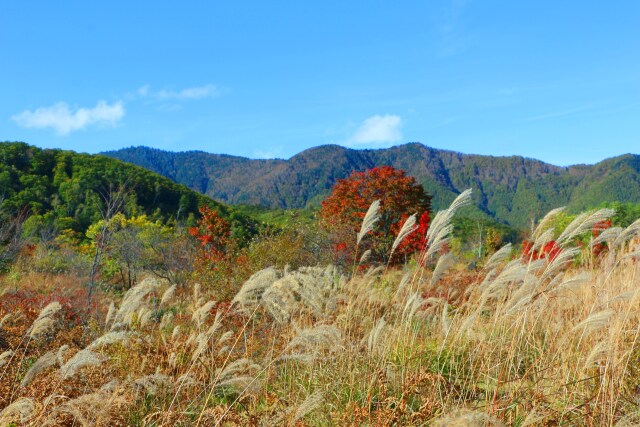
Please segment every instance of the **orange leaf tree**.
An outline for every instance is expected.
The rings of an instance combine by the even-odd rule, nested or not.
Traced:
[[[371,249],[370,262],[386,262],[397,234],[408,217],[413,214],[417,215],[416,230],[403,240],[394,253],[392,262],[404,261],[410,255],[424,248],[426,231],[428,227],[430,204],[431,198],[414,178],[406,175],[404,171],[387,166],[373,168],[363,172],[354,172],[347,178],[336,182],[330,195],[323,201],[319,216],[320,224],[328,233],[333,246],[335,262],[351,263],[355,255],[356,235],[361,225],[362,220],[372,202],[376,200],[381,200],[380,218],[372,232],[361,243],[358,251],[361,255],[366,249]]]

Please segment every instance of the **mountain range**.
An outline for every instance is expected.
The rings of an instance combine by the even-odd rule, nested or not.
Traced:
[[[119,194],[123,204],[122,209],[129,215],[148,215],[150,219],[166,222],[183,218],[192,224],[200,206],[205,204],[215,209],[232,224],[232,234],[247,241],[257,231],[255,222],[246,215],[169,179],[144,168],[101,155],[92,155],[54,149],[43,149],[20,142],[0,142],[0,227],[7,216],[29,216],[30,227],[35,230],[72,230],[83,235],[89,226],[102,218],[108,200]]]
[[[593,165],[556,166],[537,160],[518,156],[500,157],[468,154],[432,148],[419,143],[409,143],[389,148],[357,150],[334,145],[326,145],[308,149],[288,159],[255,159],[198,151],[172,152],[141,146],[106,152],[102,154],[141,166],[185,185],[216,200],[230,204],[258,205],[269,208],[301,208],[317,206],[328,193],[335,182],[350,175],[354,171],[362,171],[375,166],[389,165],[404,170],[418,180],[433,197],[432,204],[435,209],[444,208],[458,193],[467,188],[473,188],[475,202],[481,212],[509,225],[520,228],[527,226],[532,218],[537,218],[555,207],[566,206],[573,212],[608,202],[640,202],[640,155],[627,154],[605,160]]]

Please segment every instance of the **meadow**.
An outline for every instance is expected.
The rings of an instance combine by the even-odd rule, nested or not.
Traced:
[[[550,211],[533,229],[525,252],[506,244],[471,270],[448,250],[455,212],[470,201],[467,191],[432,219],[423,251],[406,265],[366,265],[366,255],[346,266],[322,265],[268,267],[255,273],[224,300],[208,284],[191,281],[178,285],[148,274],[120,295],[96,289],[90,317],[84,316],[87,290],[80,277],[16,270],[3,276],[0,289],[0,425],[58,426],[348,426],[474,426],[637,425],[640,421],[640,355],[639,220],[626,227],[610,227],[593,237],[592,229],[615,214],[611,209],[593,210],[577,216],[560,231],[551,227],[561,210]],[[357,245],[377,223],[375,208],[364,218]],[[410,230],[399,230],[394,250]]]

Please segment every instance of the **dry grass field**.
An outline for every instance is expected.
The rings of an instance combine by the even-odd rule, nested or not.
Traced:
[[[177,288],[149,276],[118,299],[98,292],[90,321],[85,321],[84,289],[74,277],[19,274],[3,277],[0,300],[0,425],[60,426],[421,426],[473,426],[638,425],[640,421],[640,270],[636,222],[626,229],[611,228],[598,238],[609,248],[595,259],[589,246],[576,245],[576,238],[612,213],[605,210],[580,215],[555,240],[560,250],[554,257],[523,257],[506,246],[473,272],[442,251],[448,239],[455,204],[432,220],[429,246],[421,256],[429,268],[418,263],[402,268],[377,268],[342,271],[333,266],[304,267],[293,271],[268,268],[253,275],[230,301],[213,301],[205,283]],[[555,212],[549,213],[530,237],[535,249],[543,247],[553,236],[546,229]]]

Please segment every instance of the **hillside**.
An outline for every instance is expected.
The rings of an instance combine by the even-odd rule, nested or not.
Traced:
[[[164,221],[178,218],[185,219],[198,214],[198,206],[208,204],[217,208],[222,215],[247,228],[248,221],[245,215],[238,213],[215,201],[167,178],[143,168],[101,155],[91,155],[53,149],[42,149],[19,142],[0,142],[0,206],[3,212],[10,214],[22,213],[40,216],[42,221],[58,230],[70,229],[83,233],[89,225],[100,219],[106,197],[120,187],[125,189],[124,208],[130,214],[145,214]]]
[[[611,201],[640,202],[640,155],[627,155],[605,160],[595,165],[582,165],[559,167],[536,160],[517,156],[505,157],[470,155],[444,150],[434,149],[418,143],[411,143],[386,149],[372,150],[355,150],[333,145],[322,146],[306,150],[287,160],[257,160],[195,151],[174,153],[145,147],[132,147],[103,154],[139,165],[170,178],[217,200],[233,204],[249,204],[275,208],[297,208],[318,205],[336,180],[346,177],[353,171],[361,171],[374,166],[389,165],[403,169],[417,178],[433,196],[433,205],[437,209],[447,205],[455,195],[466,188],[473,187],[477,205],[487,214],[501,221],[517,227],[525,227],[532,217],[537,218],[545,212],[557,206],[566,205],[574,211]]]

